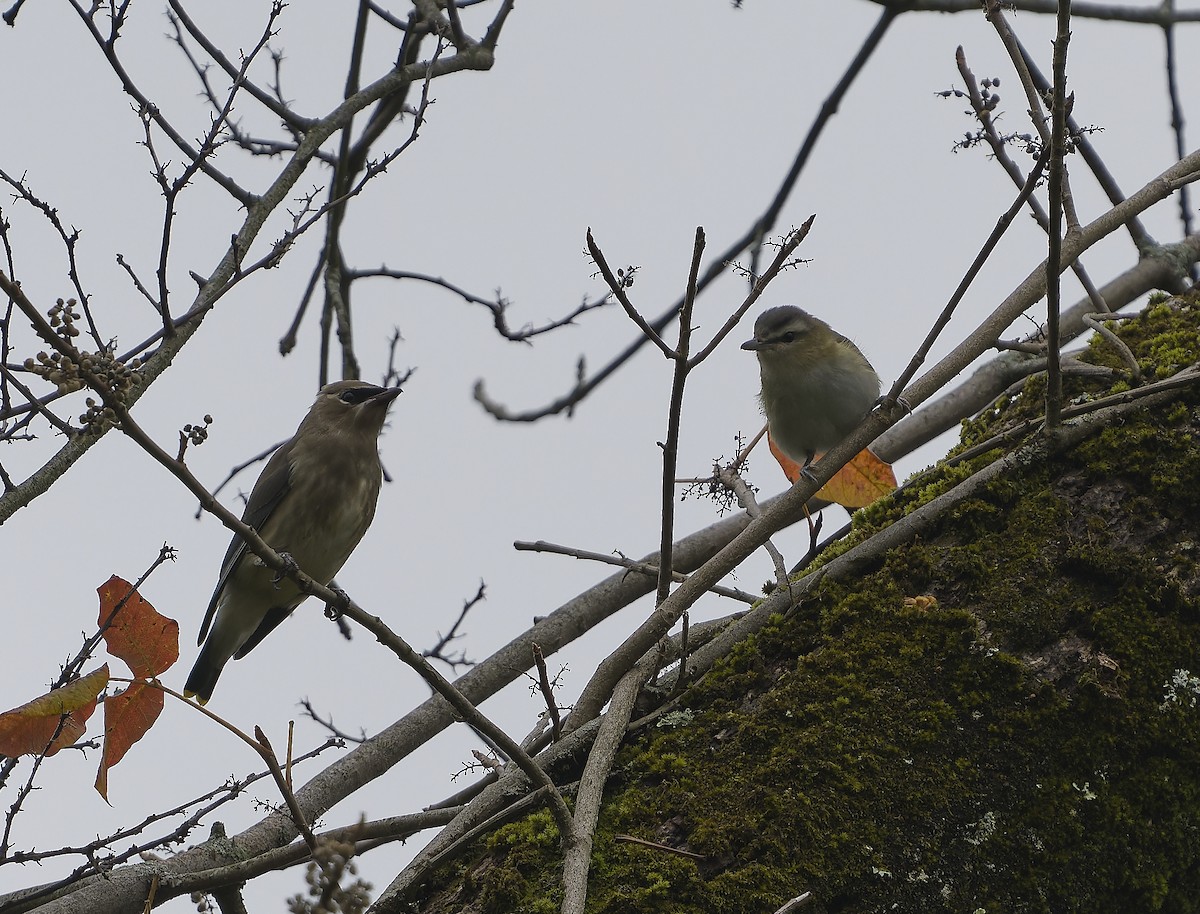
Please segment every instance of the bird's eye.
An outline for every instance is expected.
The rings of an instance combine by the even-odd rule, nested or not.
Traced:
[[[339,399],[349,404],[353,405],[364,402],[374,396],[377,392],[377,388],[367,387],[353,388],[344,391],[339,395]]]
[[[798,334],[794,331],[789,331],[784,333],[781,338],[783,342],[788,343],[794,342],[797,338]]]

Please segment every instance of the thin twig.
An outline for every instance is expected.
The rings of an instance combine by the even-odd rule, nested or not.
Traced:
[[[1049,154],[1048,150],[1044,150],[1013,203],[1000,218],[964,276],[907,366],[889,390],[888,397],[896,399],[907,386],[925,360],[942,331],[948,324],[958,305],[1007,230],[1032,194],[1037,185]]]
[[[285,773],[262,727],[256,726],[254,732],[261,756],[266,762],[277,785],[288,806],[293,821],[310,850],[314,855],[317,851],[316,839],[299,806],[291,786],[289,774]]]
[[[637,573],[656,578],[659,576],[659,565],[630,559],[622,555],[609,555],[551,543],[539,540],[535,542],[521,541],[514,542],[514,549],[520,551],[543,552],[568,556],[583,560],[599,562],[625,568]],[[709,590],[713,594],[752,604],[758,601],[756,597],[743,591],[718,585]],[[686,574],[676,571],[671,574],[673,582],[680,583],[689,579]]]
[[[463,636],[458,632],[471,610],[486,598],[486,583],[481,580],[476,594],[472,597],[463,601],[463,605],[455,621],[444,636],[439,633],[438,640],[433,647],[429,648],[422,652],[424,657],[437,659],[454,669],[460,666],[471,666],[475,662],[467,659],[465,652],[461,652],[456,658],[446,656],[444,652],[448,645]]]
[[[636,844],[636,845],[698,860],[703,860],[707,859],[706,855],[696,853],[656,842],[650,841],[625,834],[614,834],[613,840],[619,842]]]
[[[742,450],[736,455],[735,459],[730,466],[731,470],[736,472],[742,467],[753,449],[767,433],[769,428],[769,424],[764,424],[760,430]]]
[[[1082,319],[1085,324],[1099,334],[1113,347],[1128,369],[1131,380],[1136,384],[1140,384],[1142,380],[1142,373],[1139,363],[1127,344],[1106,325],[1108,321],[1115,319],[1114,315],[1107,312],[1103,313],[1082,315]]]
[[[678,354],[662,338],[656,329],[649,324],[631,302],[625,291],[626,283],[611,270],[602,251],[596,243],[589,226],[586,233],[586,243],[589,254],[608,286],[613,297],[619,302],[629,318],[635,323],[642,332],[644,338],[654,343],[667,359],[678,360]]]
[[[967,63],[963,49],[960,45],[956,52],[956,63],[965,83],[967,94],[975,114],[981,125],[981,133],[991,150],[993,158],[998,162],[1018,189],[1024,186],[1026,178],[1008,153],[1005,140],[999,135],[989,109],[982,98],[976,78]],[[1096,311],[1111,311],[1104,297],[1097,288],[1079,259],[1071,262],[1071,268],[1091,300]],[[1049,217],[1035,195],[1030,194],[1027,199],[1030,210],[1038,224],[1044,232],[1049,233]]]
[[[692,319],[697,291],[696,282],[706,242],[703,227],[696,227],[692,257],[679,324],[679,336],[669,400],[666,440],[663,445],[663,459],[661,480],[659,574],[655,604],[661,604],[668,596],[672,580],[674,525],[676,495],[674,482],[678,465],[678,451],[684,393],[689,373],[692,367],[689,357],[691,347]]]
[[[816,219],[816,214],[812,214],[801,226],[788,232],[779,244],[777,253],[765,272],[755,278],[745,299],[703,349],[691,358],[689,367],[695,367],[708,358],[720,343],[724,341],[751,307],[756,303],[769,284],[791,263],[791,256],[808,235]]]
[[[1082,128],[1068,112],[1066,119],[1067,127],[1075,147],[1094,175],[1113,207],[1119,206],[1127,199],[1116,180]],[[1052,85],[1040,71],[1034,59],[1014,33],[1011,39],[1038,91],[1043,94],[1052,90]],[[1145,252],[1158,246],[1143,224],[1139,215],[1135,215],[1123,225],[1139,251]],[[1174,291],[1183,291],[1181,287]]]
[[[762,512],[751,489],[737,472],[728,467],[721,467],[718,473],[718,478],[737,498],[740,505],[751,518],[760,516]],[[782,555],[769,538],[764,545],[774,565],[777,587],[789,587],[788,571]]]
[[[349,270],[343,274],[350,280],[373,278],[389,278],[399,280],[413,280],[434,285],[454,294],[470,304],[481,305],[492,313],[494,329],[506,340],[532,345],[532,338],[574,323],[576,318],[590,311],[608,306],[611,302],[608,295],[590,300],[586,299],[562,317],[537,325],[527,324],[518,329],[513,329],[508,322],[508,311],[512,303],[498,293],[496,299],[487,299],[472,293],[441,277],[413,271],[394,269],[383,266],[377,268]]]
[[[557,742],[561,737],[561,718],[556,699],[554,695],[545,660],[541,647],[535,642],[532,646],[532,654],[538,673],[538,682],[539,688],[545,702],[552,726],[552,739]]]
[[[848,91],[882,41],[889,27],[904,10],[900,5],[889,6],[884,10],[830,94],[824,101],[789,169],[769,204],[744,234],[720,254],[716,255],[698,279],[697,288],[700,293],[726,272],[726,265],[752,246],[762,244],[773,229],[825,127],[839,108]],[[637,338],[596,373],[587,378],[580,376],[572,389],[545,406],[525,411],[510,410],[488,395],[482,380],[475,385],[474,399],[497,420],[516,422],[535,422],[547,416],[570,411],[635,355],[648,339],[641,333]],[[677,316],[682,305],[681,298],[649,325],[657,333],[661,333]]]
[[[1174,25],[1170,20],[1162,24],[1165,48],[1165,65],[1168,95],[1171,109],[1171,127],[1174,135],[1177,160],[1183,158],[1187,150],[1184,131],[1185,123],[1177,82],[1178,63],[1175,51],[1175,32]],[[1192,233],[1193,218],[1189,188],[1185,186],[1180,189],[1179,203],[1180,215],[1184,236]],[[1162,0],[1161,7],[1168,15],[1175,13],[1175,0]],[[1200,271],[1195,264],[1191,264],[1189,274],[1194,282],[1200,280]]]
[[[1050,211],[1049,246],[1047,262],[1047,314],[1046,337],[1047,350],[1046,429],[1051,432],[1059,426],[1062,403],[1062,379],[1059,363],[1061,347],[1060,335],[1062,222],[1066,208],[1067,189],[1065,167],[1068,104],[1066,66],[1067,53],[1070,37],[1070,16],[1071,0],[1059,0],[1057,37],[1054,42],[1053,63],[1054,84],[1051,105],[1051,156],[1049,165],[1048,196]],[[1078,231],[1077,221],[1068,218],[1068,229]]]
[[[197,26],[179,0],[168,0],[172,16],[231,79],[240,79],[243,88],[296,135],[302,135],[314,120],[298,115],[292,106],[281,102],[247,78],[241,68],[234,65],[217,45],[210,40],[204,31]],[[175,39],[182,46],[182,34]],[[202,69],[193,64],[198,76]]]

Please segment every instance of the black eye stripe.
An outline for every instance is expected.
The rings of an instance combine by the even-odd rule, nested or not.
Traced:
[[[339,396],[342,401],[352,405],[356,405],[374,397],[379,392],[380,388],[368,387],[354,388],[343,391]]]

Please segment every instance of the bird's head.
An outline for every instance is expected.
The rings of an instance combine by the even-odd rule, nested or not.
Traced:
[[[741,349],[756,352],[761,361],[790,360],[807,359],[836,343],[838,337],[827,323],[792,305],[784,305],[771,308],[763,312],[755,322],[754,337],[741,345]]]
[[[381,430],[391,403],[402,392],[400,387],[387,388],[357,380],[345,380],[328,384],[321,389],[305,421],[346,433],[356,432],[370,435],[372,442]]]

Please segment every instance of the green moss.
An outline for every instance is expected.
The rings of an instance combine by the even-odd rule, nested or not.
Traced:
[[[809,890],[820,912],[1200,912],[1200,708],[1164,697],[1175,670],[1200,674],[1200,558],[1195,519],[1200,516],[1200,425],[1195,394],[1182,394],[1179,402],[1108,427],[1059,458],[1020,468],[959,505],[917,541],[891,551],[875,569],[851,582],[829,582],[788,617],[775,619],[688,692],[672,726],[647,728],[623,748],[611,781],[596,839],[588,911],[762,914]],[[474,879],[484,911],[539,911],[556,898],[561,865],[551,818],[543,812],[498,832],[458,877]],[[1194,314],[1156,307],[1121,328],[1149,377],[1200,351]],[[863,537],[957,483],[973,466],[941,470],[856,517],[854,537]],[[1037,406],[1024,393],[966,432],[978,441]],[[1072,381],[1071,397],[1100,396],[1115,382]],[[700,855],[700,860],[617,839],[624,834]],[[1112,352],[1097,342],[1087,356],[1107,365]]]
[[[481,899],[480,914],[503,914],[508,911],[524,914],[550,914],[558,909],[558,888],[556,880],[547,877],[558,857],[559,832],[549,811],[541,810],[517,822],[500,827],[482,842],[487,853],[477,866],[460,869],[457,873],[463,884],[463,892]],[[503,866],[497,863],[502,858]]]
[[[1197,295],[1174,300],[1174,305],[1154,304],[1131,320],[1107,322],[1107,327],[1117,333],[1134,355],[1146,381],[1165,378],[1194,363],[1200,350],[1200,323],[1196,319]],[[1122,372],[1128,370],[1125,362],[1112,344],[1100,336],[1094,336],[1082,357],[1084,361],[1109,367]],[[1107,386],[1100,380],[1072,382],[1076,390],[1093,393]]]

